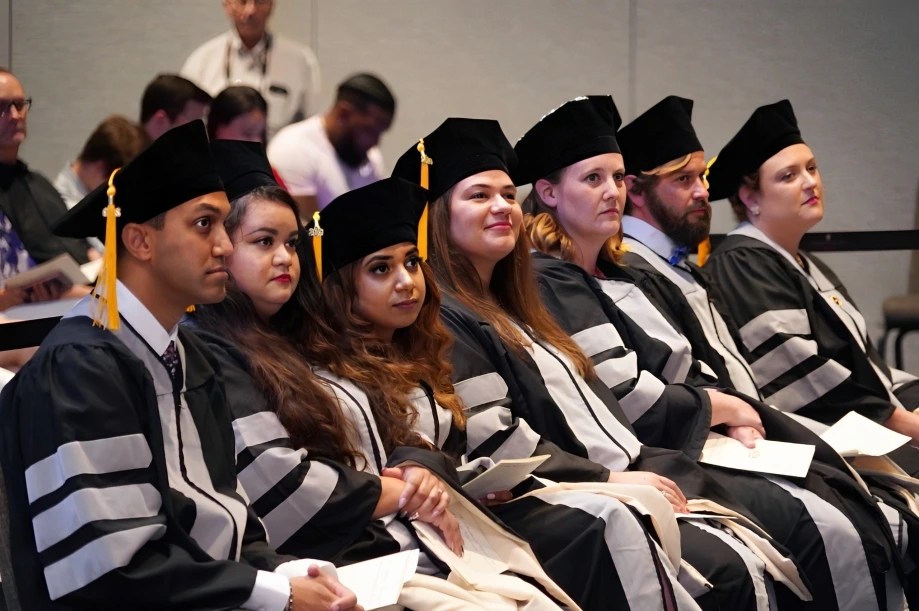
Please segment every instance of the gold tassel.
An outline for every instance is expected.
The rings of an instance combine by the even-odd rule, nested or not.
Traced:
[[[106,220],[104,243],[105,248],[102,267],[92,293],[96,299],[95,311],[93,317],[93,325],[114,331],[118,329],[120,321],[118,312],[116,283],[117,279],[117,218],[121,216],[121,210],[113,204],[116,191],[114,184],[114,178],[120,168],[111,173],[107,188],[108,204],[102,213]]]
[[[700,267],[704,266],[711,252],[711,241],[709,237],[707,237],[698,245],[697,256],[697,263]]]
[[[706,164],[706,168],[703,174],[702,179],[703,185],[707,190],[709,187],[709,183],[708,178],[710,171],[711,166],[715,163],[717,159],[717,155],[714,155]]]
[[[697,252],[697,263],[700,267],[705,265],[711,253],[711,241],[709,237],[707,237],[698,245]],[[717,159],[717,155],[714,156],[707,162],[705,171],[702,177],[703,186],[707,189],[709,188],[708,176],[712,165],[714,164]]]
[[[426,260],[428,253],[428,203],[426,203],[419,221],[418,228],[418,236],[417,243],[419,254],[422,260]],[[420,185],[425,189],[429,189],[429,167],[434,162],[425,152],[424,142],[422,137],[416,147],[421,156]]]
[[[319,225],[320,215],[319,211],[315,211],[312,216],[313,222],[313,226],[308,230],[308,234],[312,239],[312,243],[315,261],[316,272],[320,283],[323,281],[322,262],[322,238],[324,231]]]
[[[193,304],[187,307],[185,311],[190,314],[190,313],[194,313],[196,310],[196,306]]]

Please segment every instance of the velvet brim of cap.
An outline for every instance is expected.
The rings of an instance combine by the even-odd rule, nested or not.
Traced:
[[[639,176],[642,172],[647,172],[690,154],[704,150],[695,133],[681,130],[660,137],[656,135],[651,137],[655,144],[652,150],[627,155],[623,154],[626,174]],[[623,142],[623,149],[628,150]]]
[[[766,161],[779,152],[792,145],[805,143],[799,132],[795,131],[784,135],[771,141],[755,152],[747,155],[745,159],[737,159],[730,151],[724,150],[720,153],[716,161],[712,164],[708,178],[709,184],[709,201],[715,201],[729,197],[738,191],[744,177],[757,171]]]
[[[151,184],[149,189],[135,193],[129,205],[122,205],[118,192],[118,174],[115,178],[116,193],[114,200],[115,205],[121,209],[121,214],[118,218],[118,228],[128,223],[143,223],[173,208],[193,199],[215,192],[223,192],[224,188],[216,174],[206,174],[198,177],[185,178],[180,184],[162,180],[159,184]],[[52,229],[57,236],[81,238],[92,237],[102,238],[105,234],[105,218],[102,214],[108,203],[107,184],[103,183],[60,218]]]
[[[518,150],[518,155],[521,160],[514,178],[515,184],[519,186],[533,183],[538,180],[556,171],[588,158],[609,153],[620,153],[620,149],[615,136],[609,135],[592,138],[588,140],[581,140],[569,146],[563,147],[559,150],[545,151],[541,154],[532,155]],[[527,165],[522,161],[525,157],[534,160]]]
[[[358,239],[350,241],[340,241],[324,240],[323,249],[324,268],[327,276],[329,271],[342,268],[375,252],[394,245],[405,243],[417,244],[417,223],[413,225],[406,224],[396,227],[387,227],[385,232],[378,232],[351,237]]]
[[[459,182],[478,173],[493,170],[500,170],[510,174],[510,170],[504,160],[495,155],[482,154],[460,159],[455,159],[453,163],[449,163],[432,171],[432,178],[429,190],[432,201],[440,197]]]
[[[261,187],[275,187],[279,186],[274,177],[256,169],[234,178],[224,183],[225,189],[229,200],[233,201]]]

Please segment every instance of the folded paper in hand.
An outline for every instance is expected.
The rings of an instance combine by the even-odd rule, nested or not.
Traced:
[[[417,549],[400,552],[337,568],[338,580],[356,595],[358,601],[366,611],[388,607],[397,603],[404,583],[414,575],[418,563],[419,553]]]
[[[699,459],[700,462],[728,468],[796,477],[806,477],[816,449],[813,445],[782,442],[758,439],[755,448],[748,448],[739,441],[716,433],[710,433]]]
[[[549,455],[541,455],[527,458],[502,460],[476,477],[464,484],[463,489],[474,498],[484,498],[490,492],[510,490],[519,484],[537,468],[548,459]]]

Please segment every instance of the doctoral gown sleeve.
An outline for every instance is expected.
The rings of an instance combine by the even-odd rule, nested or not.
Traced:
[[[810,287],[806,279],[776,252],[766,247],[742,246],[744,238],[729,238],[710,259],[706,268],[725,293],[732,296],[724,302],[737,323],[757,383],[767,403],[828,423],[833,423],[852,410],[878,422],[885,423],[893,409],[887,393],[872,370],[864,352],[855,353],[849,333],[836,316],[826,311],[825,302]]]
[[[467,416],[466,430],[467,440],[467,457],[470,461],[487,455],[496,462],[502,459],[521,458],[546,454],[550,456],[533,474],[557,481],[606,481],[610,475],[608,469],[583,457],[565,451],[542,437],[522,418],[515,412],[514,393],[515,381],[506,374],[502,377],[496,346],[482,333],[477,321],[473,320],[460,309],[444,305],[440,315],[455,339],[451,354],[455,392],[464,400]],[[517,397],[518,408],[523,398]]]
[[[164,508],[170,501],[162,459],[161,431],[152,384],[143,365],[125,350],[117,351],[110,345],[75,342],[43,348],[4,391],[2,401],[3,456],[13,529],[13,553],[17,560],[17,582],[40,589],[24,595],[39,597],[23,608],[44,608],[40,601],[44,596],[76,608],[129,608],[188,609],[223,609],[240,607],[250,596],[258,571],[245,563],[210,558]]]
[[[537,258],[538,280],[544,303],[562,327],[592,360],[598,377],[614,394],[639,439],[646,445],[682,450],[694,457],[698,456],[706,439],[711,418],[711,404],[704,391],[685,384],[668,384],[660,375],[668,350],[651,338],[617,308],[589,276],[571,264],[547,258]]]
[[[244,357],[234,349],[212,341],[209,346],[220,364],[226,384],[233,421],[238,476],[254,510],[260,517],[268,533],[270,544],[281,552],[299,557],[330,559],[357,540],[373,520],[372,515],[382,490],[378,476],[356,470],[336,461],[311,456],[307,449],[294,447],[287,432],[248,372]],[[308,405],[309,397],[303,397],[304,406]]]

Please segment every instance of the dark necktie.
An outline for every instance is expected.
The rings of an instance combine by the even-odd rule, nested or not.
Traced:
[[[173,339],[169,344],[162,357],[165,365],[173,382],[179,381],[181,374],[181,364],[176,343]]]

